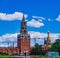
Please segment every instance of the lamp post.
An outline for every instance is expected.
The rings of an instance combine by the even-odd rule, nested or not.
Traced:
[[[28,50],[26,48],[24,51],[25,58],[27,58],[27,56]]]
[[[7,42],[8,48],[9,46],[9,42]]]
[[[7,46],[9,49],[9,42],[7,40],[6,44],[7,42]],[[8,55],[8,51],[7,49],[7,53]]]
[[[36,38],[34,38],[34,43],[36,46]]]
[[[34,48],[36,44],[36,38],[34,38]],[[36,51],[34,51],[34,54],[36,54]]]

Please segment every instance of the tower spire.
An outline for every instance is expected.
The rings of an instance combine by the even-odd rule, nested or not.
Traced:
[[[50,34],[49,30],[48,32],[47,43],[49,45],[51,45]]]
[[[21,21],[21,27],[20,34],[25,35],[27,34],[27,28],[25,18],[23,13],[22,23]]]
[[[23,13],[22,23],[23,22],[25,22],[25,18]]]
[[[50,32],[48,30],[48,36],[47,40],[50,40]]]

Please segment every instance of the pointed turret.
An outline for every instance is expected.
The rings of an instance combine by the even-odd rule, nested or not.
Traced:
[[[23,13],[22,23],[23,22],[25,22],[25,18]]]
[[[50,40],[50,32],[48,30],[48,35],[47,40],[51,41]]]
[[[21,27],[20,34],[23,35],[27,35],[27,28],[25,18],[23,13],[22,23],[21,21]]]
[[[50,32],[48,30],[47,36],[47,40],[44,39],[44,46],[42,46],[42,52],[45,53],[48,51],[49,51],[49,50],[51,47],[51,43],[50,36]]]
[[[48,31],[47,43],[49,46],[50,47],[51,47],[51,43],[50,36],[50,32]]]

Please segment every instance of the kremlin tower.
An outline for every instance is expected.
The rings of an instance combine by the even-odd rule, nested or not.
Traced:
[[[24,54],[25,52],[30,53],[30,36],[27,31],[27,27],[24,15],[23,16],[21,24],[20,34],[18,36],[18,42],[19,54],[22,54],[20,53]]]
[[[44,40],[44,46],[42,46],[42,50],[44,54],[46,52],[49,51],[49,49],[51,46],[50,34],[49,30],[48,32],[47,35],[48,33],[47,40]]]
[[[48,31],[47,43],[48,46],[51,47],[51,43],[50,36],[50,32]]]

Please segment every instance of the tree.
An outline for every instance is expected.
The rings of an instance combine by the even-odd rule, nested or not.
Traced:
[[[32,47],[31,54],[34,55],[40,55],[42,51],[41,48],[41,47],[37,42],[33,48]]]
[[[57,52],[59,52],[59,56],[60,54],[60,39],[57,39],[55,43],[53,43],[50,49],[50,51]]]
[[[0,51],[0,55],[9,55],[7,53],[1,52]]]

